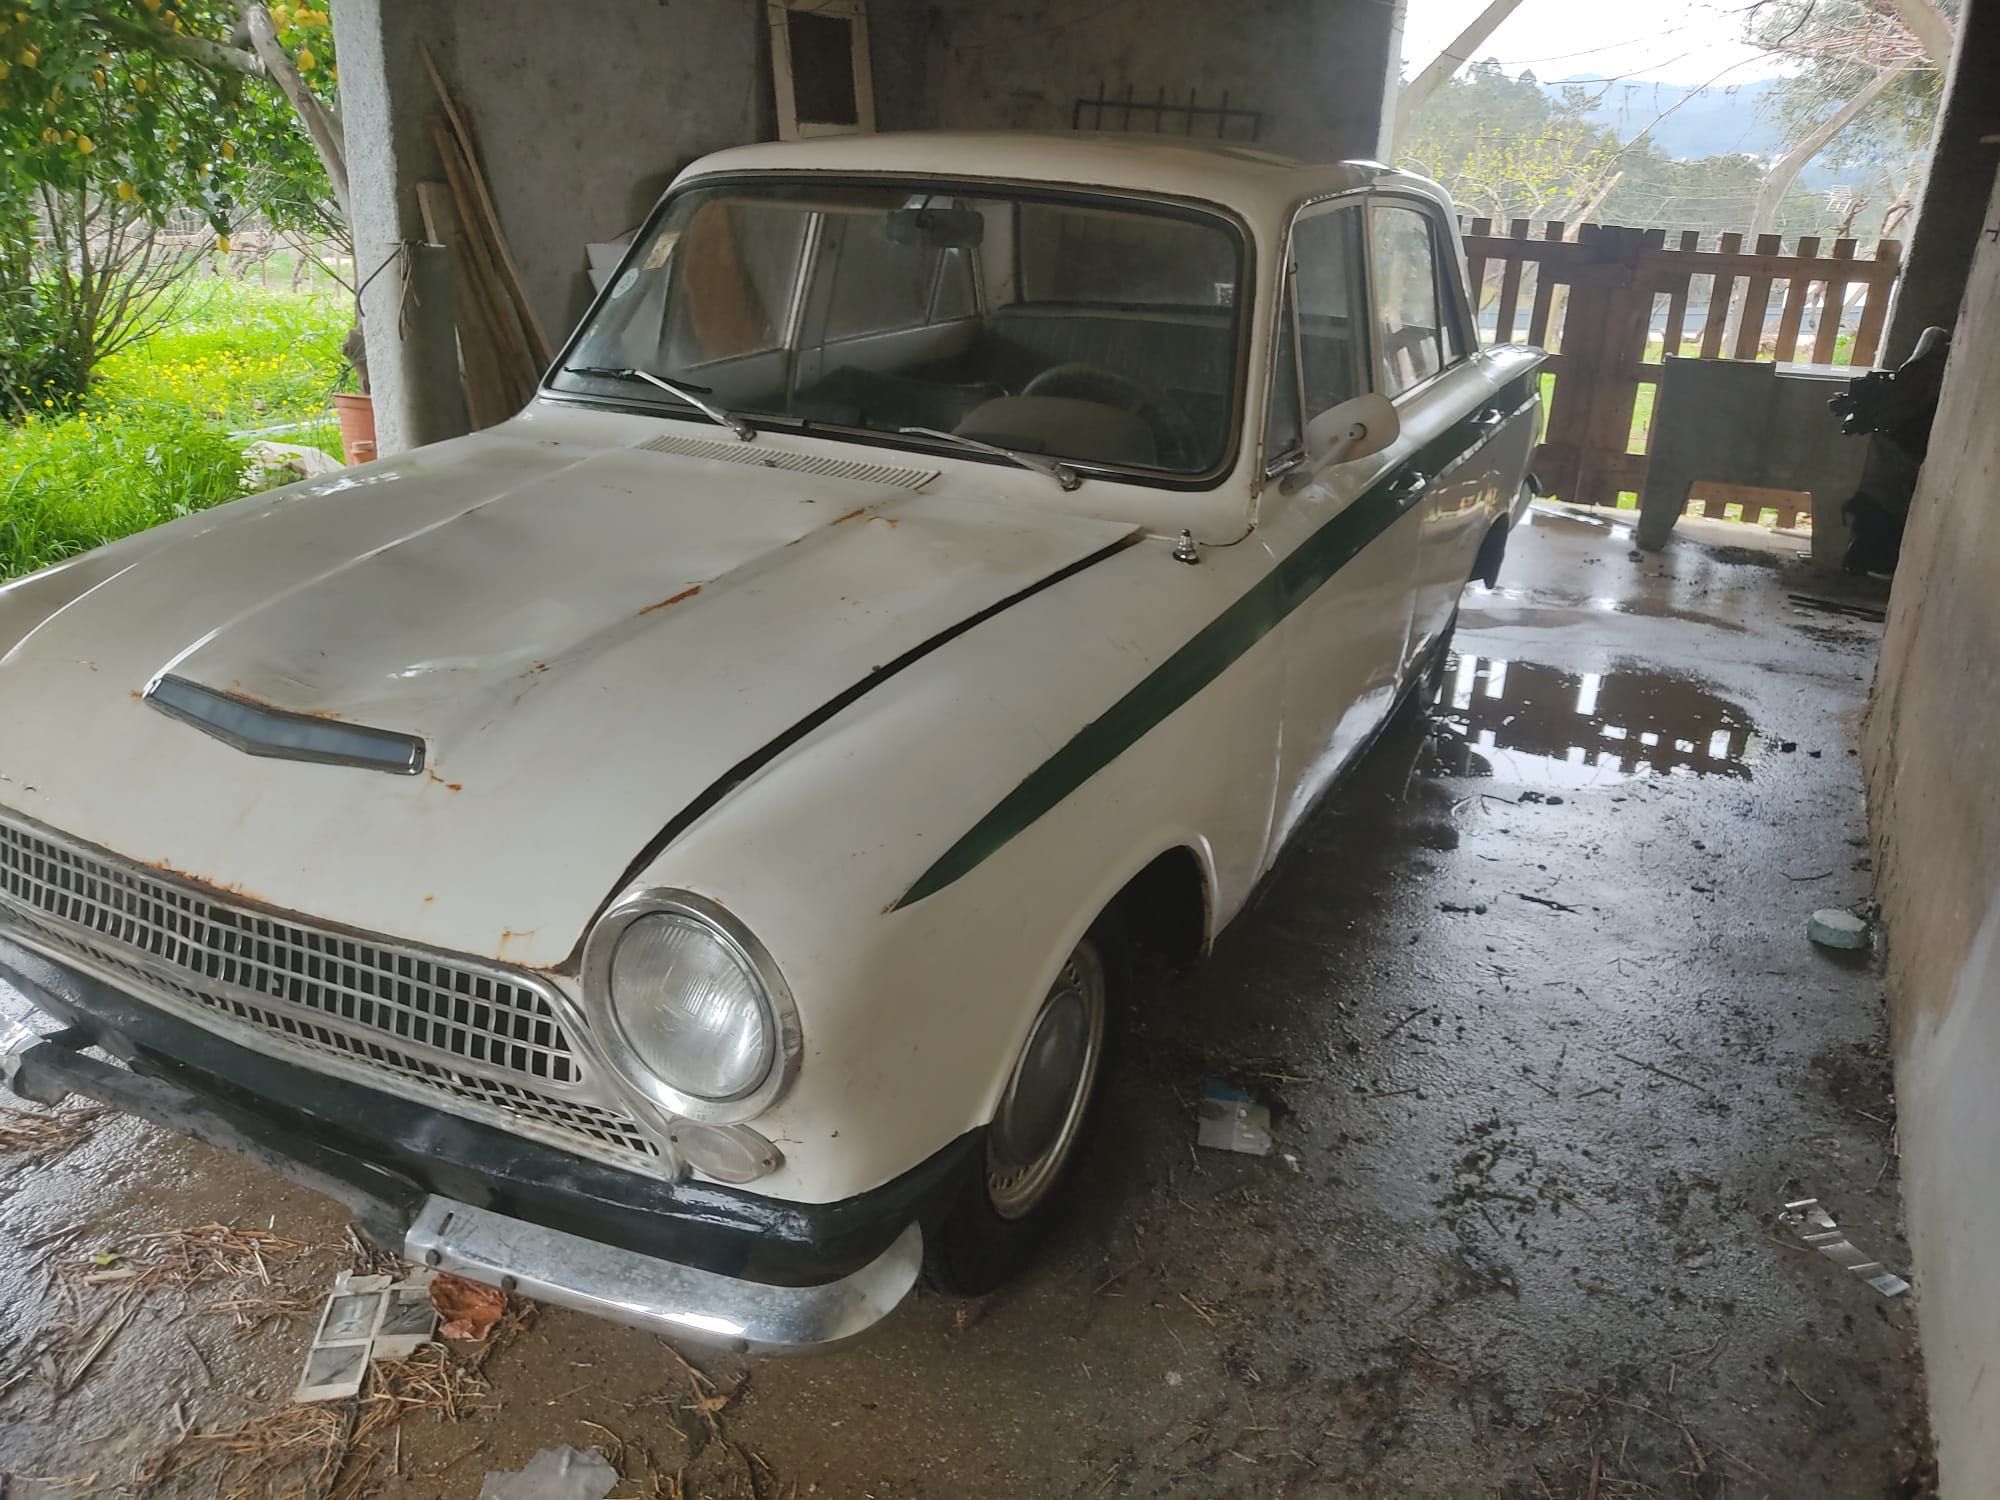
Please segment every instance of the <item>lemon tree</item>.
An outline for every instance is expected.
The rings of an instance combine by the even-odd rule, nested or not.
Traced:
[[[344,172],[335,106],[338,79],[328,12],[322,4],[244,4],[238,0],[0,0],[0,351],[0,406],[24,410],[72,401],[81,394],[97,361],[157,325],[177,276],[206,245],[190,248],[189,224],[204,224],[224,251],[233,226],[260,215],[283,227],[346,240]]]

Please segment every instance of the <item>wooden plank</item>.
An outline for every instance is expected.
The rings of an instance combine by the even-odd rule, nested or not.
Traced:
[[[1721,235],[1721,253],[1715,259],[1717,263],[1713,269],[1712,288],[1704,324],[1700,352],[1700,358],[1713,359],[1720,357],[1723,335],[1730,305],[1734,295],[1736,274],[1721,268],[1721,257],[1732,255],[1739,249],[1743,236],[1734,232]]]
[[[471,282],[482,296],[482,308],[492,329],[499,366],[509,387],[522,391],[521,405],[532,392],[542,367],[531,350],[489,242],[478,231],[465,163],[455,136],[440,120],[434,123],[434,135],[457,214]]]
[[[1471,235],[1467,237],[1467,266],[1475,323],[1485,298],[1485,271],[1488,252],[1484,245],[1491,242],[1491,218],[1479,217],[1472,221]],[[1479,248],[1473,248],[1475,241],[1483,242]]]
[[[474,136],[440,75],[427,47],[419,47],[421,57],[465,158],[469,185],[477,207],[477,218],[466,217],[467,225],[482,224],[497,257],[506,290],[514,303],[540,367],[548,366],[553,357],[552,347],[526,292],[523,279],[510,251],[485,179],[477,164]],[[454,195],[459,197],[459,189],[454,185]]]
[[[1796,354],[1798,337],[1811,279],[1799,269],[1798,262],[1816,258],[1821,240],[1816,236],[1806,236],[1799,239],[1797,255],[1787,262],[1787,289],[1776,338],[1775,359],[1782,364],[1792,362]]]
[[[1559,279],[1546,262],[1539,262],[1536,290],[1531,309],[1526,340],[1529,344],[1547,348],[1553,293]],[[1544,230],[1544,242],[1560,242],[1567,228],[1561,221],[1547,221]]]
[[[1599,317],[1601,334],[1592,392],[1578,494],[1587,504],[1614,505],[1622,485],[1618,463],[1628,452],[1637,387],[1636,369],[1645,354],[1653,292],[1629,273],[1621,284],[1615,281],[1607,287]],[[1665,232],[1602,226],[1596,242],[1603,264],[1635,270],[1644,251]]]
[[[1779,257],[1782,241],[1778,234],[1759,234],[1754,252],[1767,263],[1767,269],[1751,273],[1746,284],[1734,347],[1734,357],[1743,360],[1756,359],[1768,310],[1774,270],[1782,265]]]
[[[1853,367],[1873,368],[1887,315],[1893,284],[1877,281],[1870,286],[1865,296],[1859,324],[1853,343],[1850,362]],[[1878,243],[1874,260],[1900,265],[1901,242],[1884,240]]]
[[[1672,274],[1668,288],[1669,302],[1663,334],[1663,356],[1678,356],[1684,342],[1686,315],[1692,272],[1679,271]],[[1700,234],[1696,229],[1681,232],[1679,249],[1692,252],[1698,246]]]
[[[1509,255],[1504,262],[1500,282],[1496,318],[1496,343],[1513,343],[1523,269],[1524,259],[1518,252]],[[1526,245],[1529,228],[1529,220],[1515,219],[1509,223],[1509,239]]]
[[[1813,345],[1812,362],[1820,364],[1832,363],[1844,309],[1844,296],[1851,277],[1836,273],[1827,276],[1820,320]],[[1856,243],[1853,238],[1837,239],[1833,249],[1834,261],[1842,263],[1853,261]]]
[[[512,416],[520,406],[509,401],[485,287],[478,285],[454,201],[445,182],[420,182],[414,185],[427,240],[447,250],[452,270],[452,313],[457,335],[460,370],[470,419],[475,430],[491,426]]]

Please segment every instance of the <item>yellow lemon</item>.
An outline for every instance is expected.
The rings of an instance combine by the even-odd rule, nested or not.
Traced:
[[[138,195],[136,186],[128,181],[119,181],[116,185],[116,193],[120,200],[128,202],[134,201]]]
[[[316,65],[317,60],[310,48],[301,48],[296,58],[297,66],[302,73],[312,71]]]
[[[79,153],[85,155],[93,153],[95,148],[94,143],[88,135],[78,135],[75,143]]]
[[[226,161],[234,161],[236,153],[236,149],[232,140],[224,140],[221,144],[221,154]]]

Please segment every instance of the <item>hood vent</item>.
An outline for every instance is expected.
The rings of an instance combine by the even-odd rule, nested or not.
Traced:
[[[726,462],[918,491],[937,477],[941,471],[918,469],[825,456],[783,451],[761,443],[723,442],[677,435],[662,435],[638,445],[639,450],[699,459]]]
[[[152,707],[242,751],[255,756],[348,766],[406,775],[417,775],[425,766],[425,741],[414,736],[281,709],[165,674],[146,689],[145,700]]]

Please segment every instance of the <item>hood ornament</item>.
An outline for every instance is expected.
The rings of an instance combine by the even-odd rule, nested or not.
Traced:
[[[425,769],[425,741],[415,736],[277,708],[235,694],[223,692],[171,675],[162,675],[147,688],[143,698],[152,707],[250,755],[361,768],[413,776]]]

